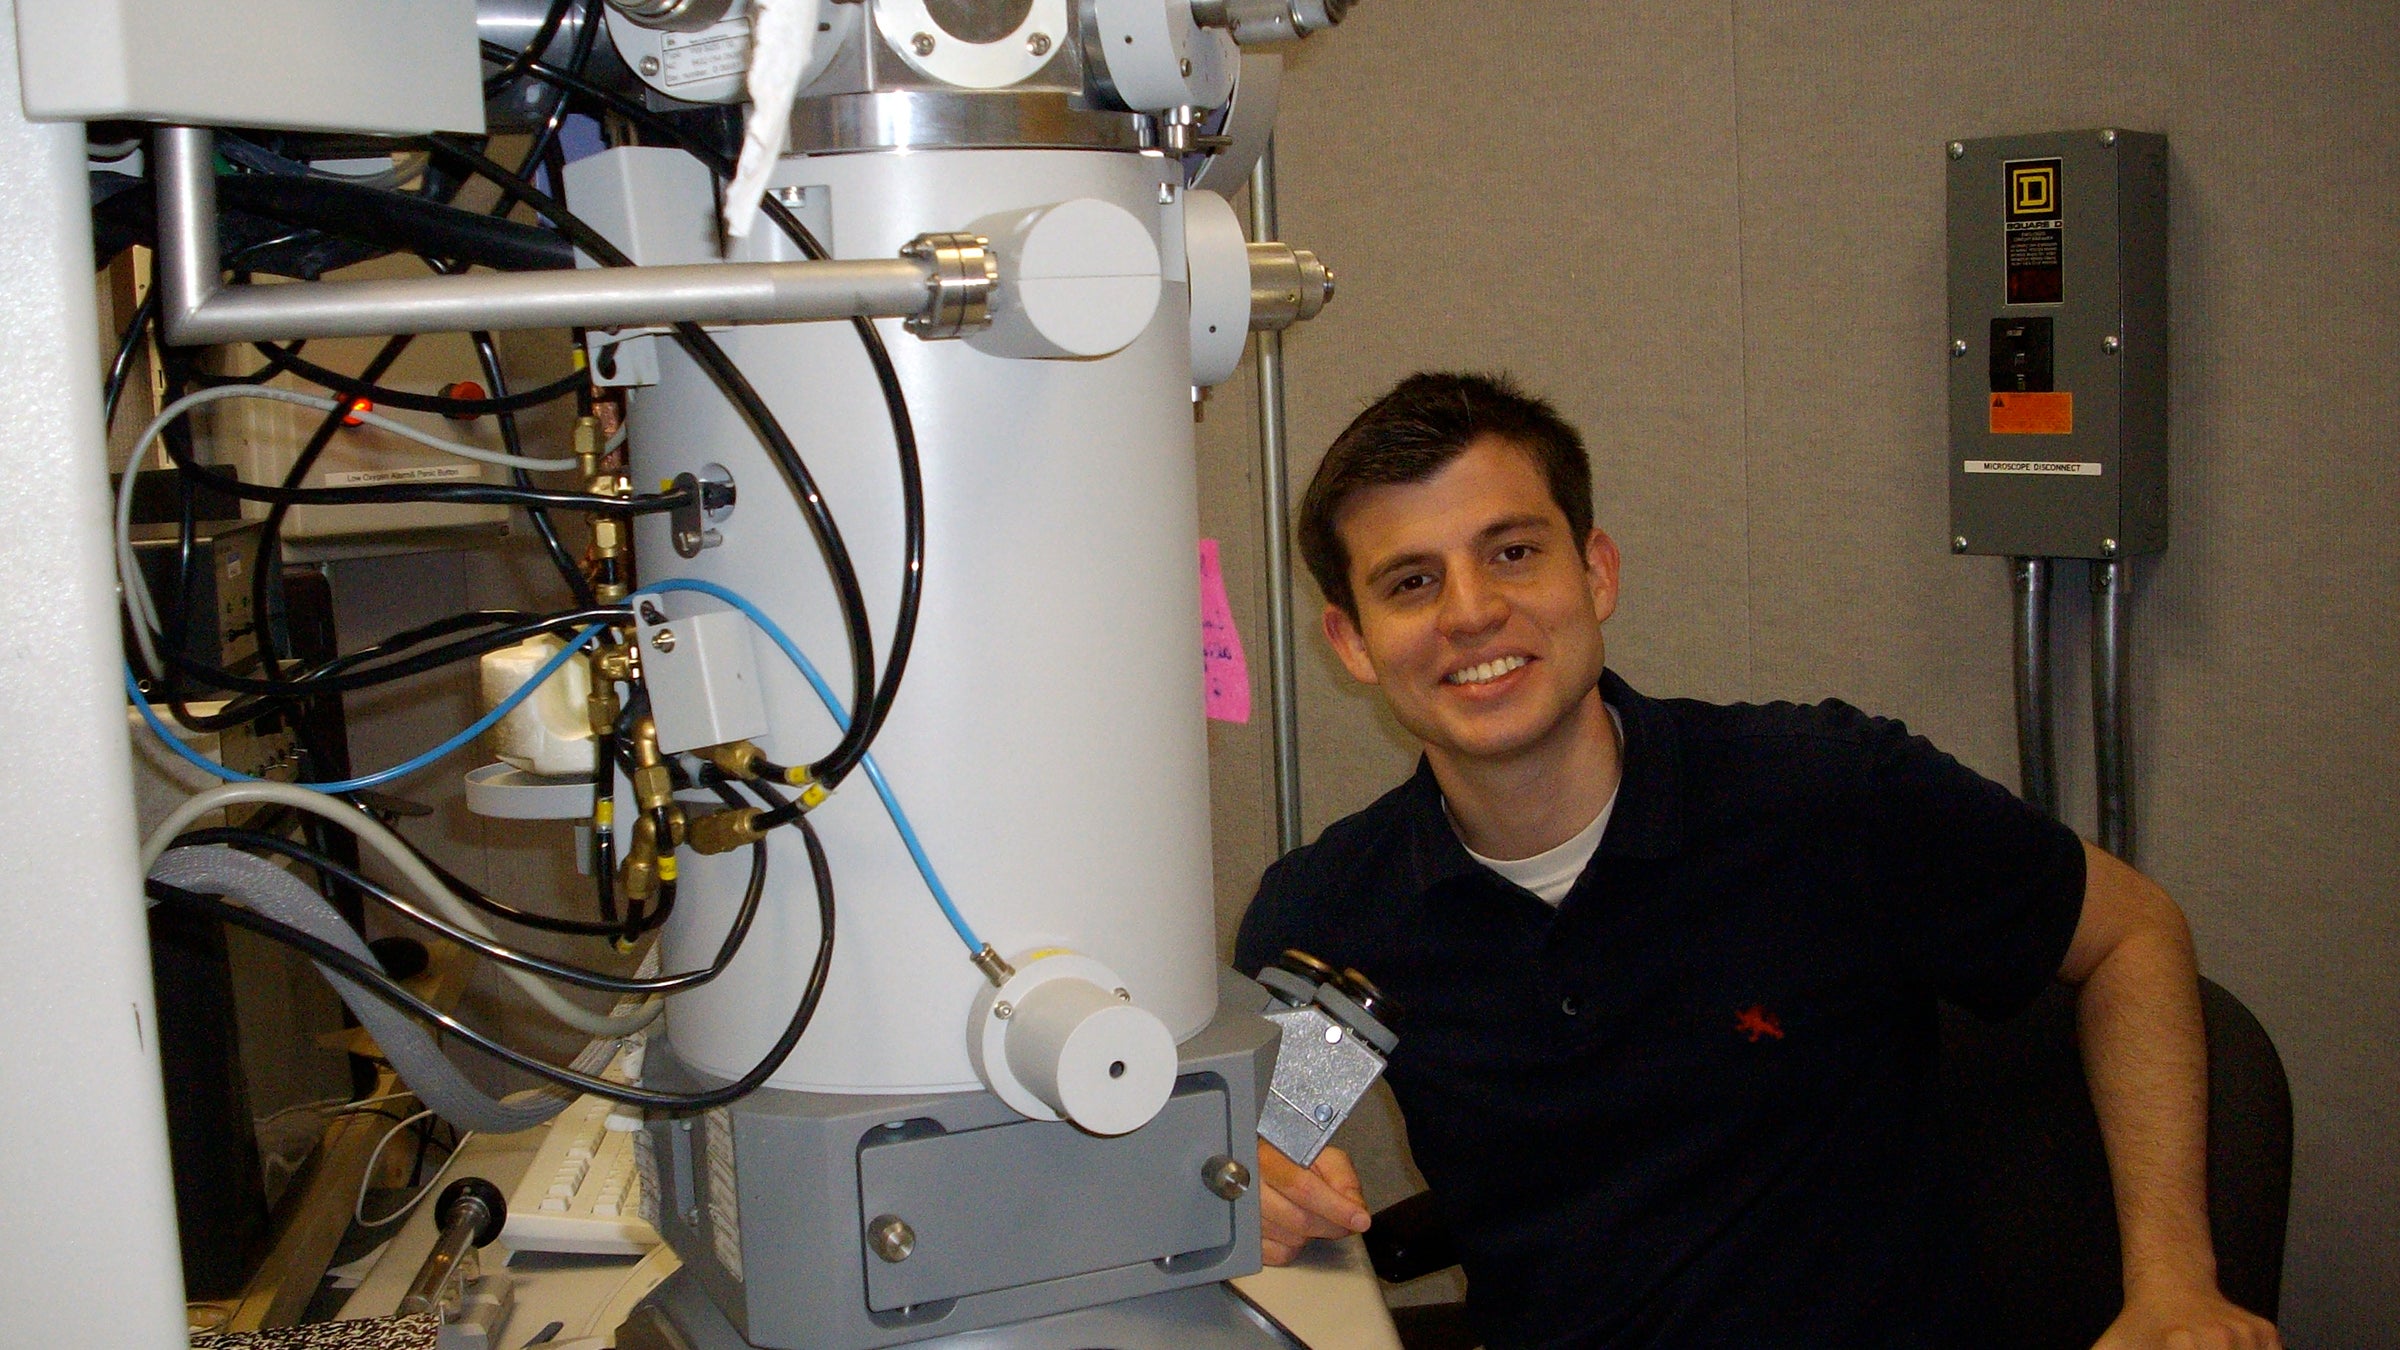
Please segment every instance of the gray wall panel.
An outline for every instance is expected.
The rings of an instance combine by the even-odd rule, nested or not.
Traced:
[[[1612,662],[1647,690],[1723,698],[1838,697],[1905,718],[1981,771],[2014,781],[2003,565],[1946,553],[1942,140],[2113,123],[2169,135],[2174,202],[2173,544],[2138,573],[2134,615],[2136,826],[2142,863],[2186,904],[2209,972],[2248,1000],[2284,1049],[2301,1124],[2284,1323],[2295,1344],[2381,1345],[2400,1322],[2399,997],[2399,740],[2390,729],[2400,640],[2400,109],[2400,8],[2387,3],[2147,6],[1975,3],[1455,4],[1378,0],[1299,53],[1285,91],[1284,235],[1325,253],[1341,273],[1341,299],[1290,343],[1295,491],[1348,415],[1397,376],[1426,365],[1506,366],[1558,401],[1593,441],[1603,522],[1627,552],[1627,602],[1610,629]],[[1311,833],[1397,781],[1411,752],[1314,638],[1317,598],[1302,584],[1303,732]],[[1212,399],[1202,429],[1210,530],[1225,539],[1230,587],[1264,685],[1250,406],[1231,388]],[[1273,843],[1261,724],[1216,731],[1219,893],[1230,923]],[[2069,820],[2091,826],[2080,567],[2061,569],[2061,750]],[[1390,1122],[1367,1112],[1370,1191],[1406,1185]]]

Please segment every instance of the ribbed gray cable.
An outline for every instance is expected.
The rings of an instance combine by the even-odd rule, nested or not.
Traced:
[[[506,1134],[544,1124],[570,1104],[567,1097],[544,1092],[518,1093],[503,1101],[490,1096],[470,1082],[418,1022],[340,973],[320,965],[319,969],[369,1033],[387,1060],[425,1106],[463,1130]],[[150,878],[187,890],[229,897],[261,915],[306,932],[372,963],[376,960],[365,942],[326,900],[295,875],[263,859],[221,845],[170,849],[150,868]]]

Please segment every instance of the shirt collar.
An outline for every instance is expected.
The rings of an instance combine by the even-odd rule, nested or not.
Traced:
[[[1665,858],[1681,848],[1681,754],[1674,717],[1664,705],[1635,691],[1611,670],[1604,670],[1599,687],[1604,701],[1618,712],[1623,732],[1621,779],[1608,827],[1601,838],[1598,857]],[[1408,865],[1419,894],[1451,881],[1492,875],[1467,852],[1445,815],[1442,795],[1428,759],[1421,754],[1414,774],[1402,790]]]

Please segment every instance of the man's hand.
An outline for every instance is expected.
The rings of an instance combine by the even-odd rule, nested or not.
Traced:
[[[1262,1254],[1265,1265],[1278,1266],[1290,1263],[1313,1238],[1339,1238],[1368,1228],[1370,1220],[1356,1172],[1344,1151],[1333,1147],[1324,1148],[1310,1167],[1303,1168],[1262,1139],[1258,1151],[1261,1179]]]
[[[2214,1287],[2172,1296],[2165,1295],[2129,1298],[2123,1312],[2095,1346],[2095,1350],[2281,1350],[2283,1344],[2273,1325],[2224,1299]]]

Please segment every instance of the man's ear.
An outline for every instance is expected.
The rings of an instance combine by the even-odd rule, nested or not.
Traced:
[[[1347,671],[1358,681],[1370,684],[1380,683],[1367,654],[1363,636],[1356,621],[1338,606],[1328,602],[1324,608],[1322,620],[1325,637]]]
[[[1594,527],[1587,538],[1585,546],[1585,560],[1588,580],[1598,618],[1604,622],[1612,616],[1618,600],[1620,559],[1617,547],[1605,532]]]

